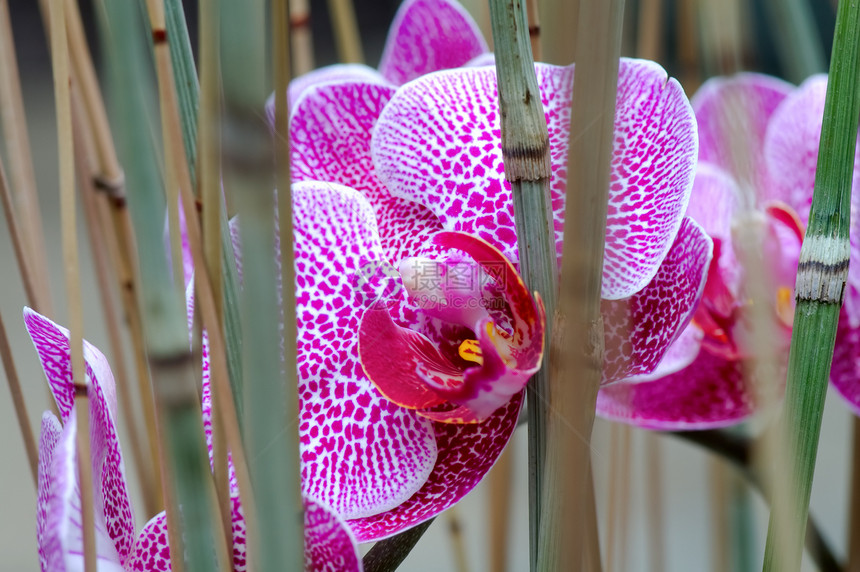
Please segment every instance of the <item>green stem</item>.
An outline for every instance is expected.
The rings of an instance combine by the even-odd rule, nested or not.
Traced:
[[[788,377],[782,424],[782,447],[791,468],[787,477],[787,503],[776,502],[772,509],[765,552],[764,571],[792,571],[800,568],[802,542],[809,503],[825,396],[848,268],[850,249],[849,235],[851,190],[860,104],[860,1],[846,0],[839,4],[822,127],[815,186],[807,233],[801,250],[796,290],[797,302],[789,360]]]
[[[180,109],[183,139],[193,184],[196,180],[198,123],[200,88],[181,0],[165,0],[165,14],[171,59]],[[233,399],[240,428],[243,427],[242,376],[242,338],[238,296],[238,272],[232,246],[226,208],[221,208],[222,284],[223,291],[224,325],[228,372],[233,392]]]
[[[430,519],[412,528],[377,543],[373,547],[363,558],[364,572],[392,572],[399,567],[435,519]]]
[[[183,530],[182,539],[171,538],[171,545],[184,548],[171,554],[177,560],[184,551],[187,572],[219,570],[216,552],[220,535],[212,504],[211,477],[203,435],[192,357],[189,346],[184,301],[174,289],[162,237],[165,210],[164,191],[149,133],[150,119],[142,87],[150,80],[143,71],[144,49],[140,31],[144,28],[135,4],[127,2],[105,2],[101,11],[108,19],[102,24],[105,52],[110,56],[118,141],[124,161],[130,210],[136,234],[141,282],[141,304],[148,359],[153,373],[154,393],[158,402],[163,423],[164,450],[168,453],[167,463],[171,470]]]
[[[550,164],[548,133],[533,63],[525,6],[521,0],[493,0],[490,4],[498,83],[502,146],[506,178],[511,183],[518,240],[519,266],[528,287],[542,296],[545,305],[547,318],[545,345],[548,349],[557,288],[557,265],[549,193]],[[540,521],[546,445],[548,379],[548,350],[544,356],[544,365],[528,384],[529,452],[529,523],[532,564],[536,563],[538,540],[538,525]]]
[[[293,359],[283,363],[280,345],[278,279],[275,255],[275,197],[273,190],[275,175],[270,131],[262,118],[262,111],[270,89],[267,84],[265,30],[267,15],[264,1],[224,0],[221,4],[221,56],[225,112],[222,123],[223,161],[225,186],[238,207],[243,247],[243,289],[240,296],[243,340],[245,430],[243,434],[252,484],[257,502],[257,522],[251,523],[257,535],[251,535],[250,556],[259,570],[301,570],[303,566],[303,508],[301,502],[300,485],[296,366]],[[294,307],[288,307],[293,297],[284,296],[284,320],[294,324]],[[282,244],[283,263],[292,268],[292,243]],[[294,348],[296,341],[294,328],[285,326],[284,343]],[[281,209],[287,226],[293,217],[288,204]],[[295,289],[294,280],[290,279],[283,289]]]

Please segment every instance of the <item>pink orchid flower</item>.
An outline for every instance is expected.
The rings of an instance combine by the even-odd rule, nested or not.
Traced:
[[[488,52],[488,47],[479,28],[467,10],[454,0],[406,0],[400,6],[389,30],[379,68],[375,69],[361,64],[338,64],[322,67],[295,79],[289,86],[288,98],[291,108],[305,90],[314,85],[334,81],[367,81],[383,83],[393,86],[402,85],[422,75],[440,70],[459,67]],[[274,95],[267,102],[267,113],[270,120],[274,120]]]
[[[777,352],[786,360],[793,320],[795,274],[812,198],[826,88],[826,76],[814,76],[797,88],[776,78],[755,74],[742,74],[734,77],[710,79],[693,98],[700,133],[699,166],[687,215],[697,220],[714,240],[715,253],[702,302],[690,325],[653,375],[603,389],[598,400],[598,413],[607,418],[656,429],[702,429],[730,425],[745,419],[755,408],[755,390],[744,379],[744,360],[749,357],[749,328],[743,313],[748,307],[743,284],[750,271],[744,267],[741,251],[754,235],[762,251],[763,266],[758,269],[765,279]],[[851,230],[851,262],[831,374],[831,382],[855,411],[860,411],[860,243]],[[852,195],[852,210],[856,210],[857,192]],[[855,167],[855,190],[860,171]]]
[[[378,539],[419,523],[452,505],[476,485],[497,458],[515,426],[527,377],[537,364],[540,304],[529,303],[515,269],[518,255],[510,189],[503,176],[494,68],[470,67],[427,74],[397,89],[379,81],[349,80],[309,86],[294,106],[291,123],[299,343],[300,394],[302,398],[303,483],[346,519],[360,541]],[[603,291],[607,347],[605,383],[651,371],[691,317],[705,284],[713,244],[697,223],[683,216],[692,186],[697,144],[694,114],[679,85],[651,61],[621,61]],[[560,256],[573,69],[537,64],[536,69],[549,128],[553,174],[551,185],[557,247]],[[381,409],[393,449],[378,455],[379,439],[364,444],[365,426],[352,419],[366,407]],[[342,495],[350,504],[327,495],[315,485],[339,470],[344,474],[331,494]],[[343,282],[358,271],[371,294],[356,296]],[[390,491],[361,512],[350,507],[373,491]],[[397,488],[390,475],[414,475],[416,479]],[[452,286],[451,276],[462,277],[462,267],[472,282]],[[341,377],[332,390],[330,377]]]
[[[69,572],[83,569],[83,533],[81,529],[81,503],[76,460],[76,425],[68,330],[29,309],[25,309],[24,318],[57,404],[62,422],[49,412],[43,414],[39,451],[37,533],[41,570],[45,572]],[[116,395],[113,377],[106,359],[97,348],[85,342],[86,378],[91,399],[90,418],[95,529],[99,570],[115,571],[166,572],[171,569],[165,512],[156,515],[136,535],[134,512],[128,493],[124,464],[114,421],[116,417]],[[345,523],[329,508],[317,501],[305,497],[305,567],[316,572],[360,572],[362,568],[354,538]],[[238,492],[234,476],[230,481],[233,512],[233,567],[238,572],[246,570],[244,522],[238,500]]]

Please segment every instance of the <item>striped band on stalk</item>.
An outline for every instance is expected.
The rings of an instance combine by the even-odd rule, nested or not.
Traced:
[[[796,293],[797,300],[809,300],[841,305],[848,273],[848,267],[850,255],[850,243],[848,237],[818,236],[807,236],[801,251],[797,274]]]

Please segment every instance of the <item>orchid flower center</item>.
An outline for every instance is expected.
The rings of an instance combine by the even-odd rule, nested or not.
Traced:
[[[359,331],[359,354],[365,373],[387,399],[436,421],[465,423],[483,421],[523,389],[528,379],[539,367],[543,352],[545,319],[540,299],[531,296],[513,265],[496,249],[484,241],[463,233],[441,232],[434,237],[434,244],[453,252],[444,259],[412,258],[402,260],[399,270],[410,304],[426,319],[414,329],[396,325],[385,306],[374,306],[365,311]]]

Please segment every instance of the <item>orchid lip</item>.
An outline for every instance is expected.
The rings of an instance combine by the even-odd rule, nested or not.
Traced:
[[[446,353],[423,333],[396,325],[383,304],[370,308],[362,316],[359,334],[359,356],[366,375],[389,400],[436,421],[465,423],[483,421],[522,390],[530,376],[538,369],[543,355],[545,318],[540,297],[530,295],[520,275],[499,250],[480,239],[458,232],[441,232],[433,237],[434,244],[444,250],[462,252],[472,258],[468,261],[453,254],[445,260],[411,259],[400,264],[404,285],[414,303],[417,297],[419,311],[429,317],[469,329],[474,337],[450,341],[455,349]],[[472,268],[473,274],[466,276],[456,273],[463,268]],[[491,304],[500,297],[505,304]],[[422,283],[420,270],[427,271]]]

